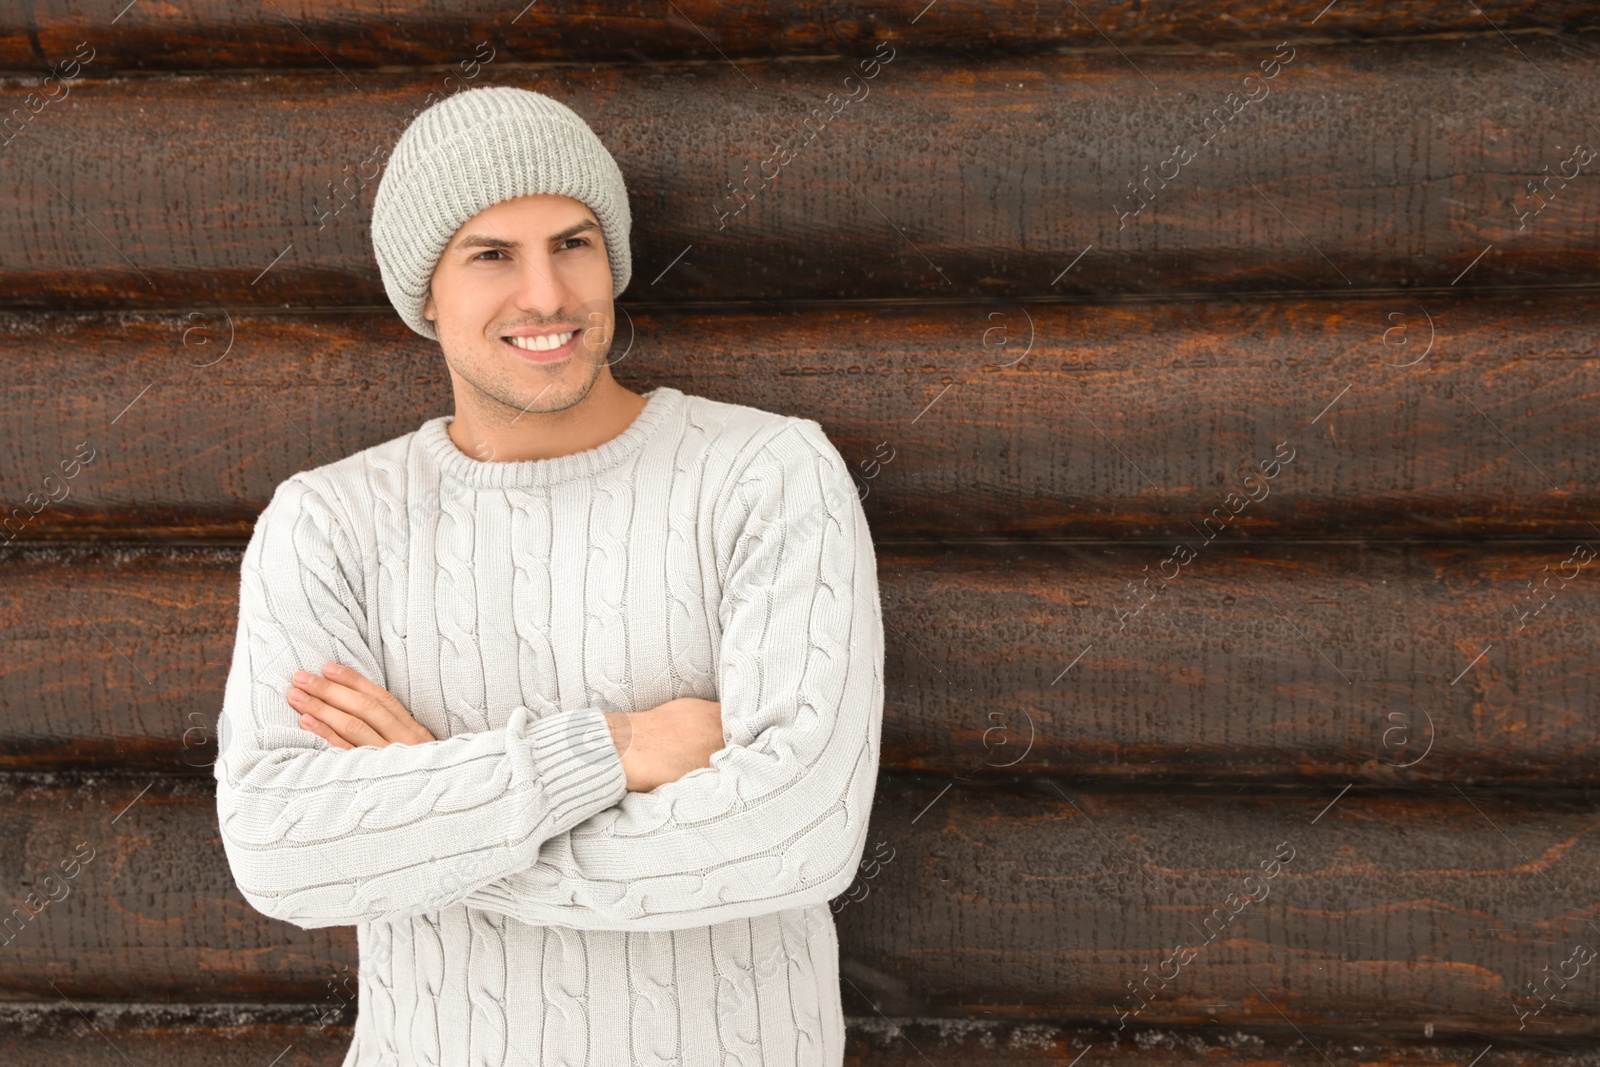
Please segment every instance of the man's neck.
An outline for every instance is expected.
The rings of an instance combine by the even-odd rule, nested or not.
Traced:
[[[448,425],[448,435],[459,450],[478,460],[502,462],[556,458],[595,448],[620,435],[632,424],[648,403],[644,397],[623,387],[608,375],[602,375],[581,402],[556,412],[516,411],[485,397],[474,403],[462,403],[458,387],[455,415]]]

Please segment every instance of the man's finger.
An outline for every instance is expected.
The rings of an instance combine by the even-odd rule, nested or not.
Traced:
[[[369,679],[353,668],[334,662],[324,664],[324,674],[333,682],[365,695],[375,703],[375,707],[388,715],[379,722],[373,722],[389,743],[420,744],[437,740],[433,734],[417,720],[395,695],[373,680]]]
[[[349,749],[356,747],[342,737],[333,729],[310,714],[306,713],[301,715],[299,722],[301,727],[322,737],[336,747],[343,749]]]
[[[387,742],[401,739],[404,725],[386,703],[367,693],[338,682],[306,672],[297,672],[294,677],[295,687],[322,701],[326,705],[356,718],[369,727],[380,740]]]
[[[297,709],[335,732],[352,747],[372,745],[385,746],[389,741],[362,718],[325,702],[318,697],[299,689],[291,690],[292,703]]]
[[[407,728],[416,726],[415,720],[397,697],[375,681],[367,678],[354,668],[330,661],[324,665],[323,675],[336,684],[342,685],[371,699],[379,707],[390,714],[387,723],[392,724],[393,729],[385,728],[384,732],[392,741],[406,741]]]
[[[390,695],[388,691],[353,668],[333,662],[327,662],[323,668],[323,675],[335,682],[346,686],[377,700]]]

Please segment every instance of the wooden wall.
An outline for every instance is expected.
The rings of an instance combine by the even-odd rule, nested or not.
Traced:
[[[23,0],[0,15],[0,350],[4,350],[0,658],[0,1060],[8,1064],[337,1064],[351,1040],[354,930],[304,931],[256,914],[233,887],[216,829],[210,776],[244,541],[276,483],[450,410],[443,360],[388,308],[368,238],[376,175],[400,128],[432,99],[476,84],[536,87],[583,113],[620,162],[633,198],[635,276],[622,301],[617,377],[818,419],[855,470],[878,547],[889,652],[882,767],[868,867],[837,906],[853,1064],[1595,1065],[1599,1034],[1600,876],[1600,560],[1600,4],[1310,2],[613,4],[119,2]]]

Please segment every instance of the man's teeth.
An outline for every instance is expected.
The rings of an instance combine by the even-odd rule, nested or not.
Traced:
[[[533,337],[509,337],[505,339],[519,348],[536,351],[546,351],[558,348],[567,343],[574,335],[576,331],[571,331],[564,333]]]

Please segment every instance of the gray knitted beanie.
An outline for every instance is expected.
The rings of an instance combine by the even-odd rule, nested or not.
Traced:
[[[621,293],[631,279],[630,210],[624,179],[613,157],[584,120],[565,104],[540,93],[506,85],[460,91],[424,110],[407,126],[392,150],[375,197],[371,227],[372,242],[387,295],[409,328],[435,341],[437,334],[423,313],[433,271],[448,242],[469,218],[502,201],[533,194],[562,194],[582,202],[593,211],[602,231],[613,278],[613,298]]]

